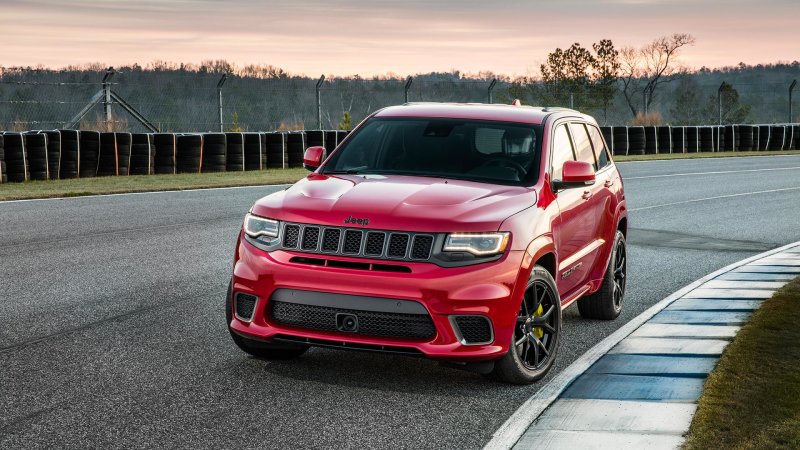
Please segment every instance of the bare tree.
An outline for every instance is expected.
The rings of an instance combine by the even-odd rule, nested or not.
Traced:
[[[624,47],[620,50],[621,62],[621,79],[624,97],[634,117],[639,112],[634,101],[638,94],[642,94],[642,104],[643,108],[646,112],[656,97],[657,91],[662,84],[673,81],[685,71],[677,60],[680,51],[684,46],[695,44],[695,39],[692,35],[684,33],[676,33],[670,36],[659,37],[641,48]]]

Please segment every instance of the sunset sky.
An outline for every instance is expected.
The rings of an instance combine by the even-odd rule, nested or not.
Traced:
[[[682,62],[693,68],[800,60],[800,0],[553,0],[549,1],[513,0],[327,0],[296,0],[274,1],[242,0],[0,0],[0,66],[61,66],[91,62],[118,65],[155,61],[196,62],[209,59],[224,59],[238,64],[271,64],[293,73],[367,76],[392,72],[401,75],[455,69],[470,73],[485,71],[511,75],[531,74],[553,49],[579,42],[586,46],[607,37],[618,46],[641,45],[657,36],[680,32],[692,33],[698,42],[683,53]]]

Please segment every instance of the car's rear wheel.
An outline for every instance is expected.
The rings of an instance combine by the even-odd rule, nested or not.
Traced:
[[[595,293],[578,300],[578,308],[582,317],[591,319],[612,320],[619,316],[624,298],[627,274],[627,265],[626,242],[625,237],[621,231],[617,231],[611,256],[601,288]]]
[[[229,332],[233,341],[240,349],[249,354],[258,358],[273,360],[283,360],[292,359],[300,356],[308,350],[309,346],[300,346],[277,344],[269,343],[246,338],[236,333],[231,329],[230,325],[233,315],[232,287],[229,282],[226,298],[226,321]]]
[[[502,381],[515,384],[528,384],[539,380],[545,376],[552,366],[557,353],[562,322],[560,300],[553,278],[547,270],[540,266],[535,266],[530,277],[517,317],[513,338],[507,354],[496,362],[492,375]]]

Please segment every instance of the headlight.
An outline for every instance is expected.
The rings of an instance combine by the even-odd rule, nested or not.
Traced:
[[[279,222],[275,220],[259,217],[248,213],[245,218],[244,223],[244,230],[247,235],[251,237],[256,238],[263,236],[272,237],[277,237],[279,232]]]
[[[471,253],[478,256],[485,256],[494,255],[502,253],[505,249],[509,239],[509,232],[498,232],[496,233],[454,233],[447,236],[443,249],[446,252],[463,251]]]

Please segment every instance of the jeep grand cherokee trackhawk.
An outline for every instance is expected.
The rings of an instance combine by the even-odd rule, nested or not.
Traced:
[[[314,172],[289,188],[258,200],[246,216],[236,247],[232,279],[226,302],[227,322],[234,342],[245,352],[267,360],[298,357],[312,345],[423,356],[481,372],[511,383],[531,383],[543,377],[553,364],[559,344],[563,309],[575,301],[583,318],[614,319],[619,315],[626,283],[626,209],[622,181],[593,118],[571,110],[522,106],[459,104],[409,104],[382,109],[364,120],[325,160],[323,147],[307,148],[303,164]]]

